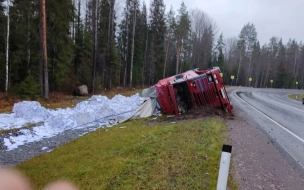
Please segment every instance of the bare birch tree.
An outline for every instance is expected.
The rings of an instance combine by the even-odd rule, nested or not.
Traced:
[[[125,58],[124,67],[124,73],[123,84],[125,88],[126,84],[127,76],[128,57],[129,47],[128,49],[129,39],[129,27],[128,29],[129,25],[129,5],[130,4],[126,3],[126,14],[125,12],[126,16],[125,18],[126,20],[126,31],[125,29],[126,39],[127,37],[126,42],[126,47],[125,45],[126,50],[124,51],[125,53],[124,60]]]
[[[93,10],[93,23],[94,39],[94,43],[93,60],[92,77],[92,94],[96,93],[95,92],[95,86],[96,70],[96,59],[97,55],[96,57],[97,51],[97,20],[98,4],[98,0],[92,0],[93,2],[93,6],[95,6]]]
[[[5,97],[9,96],[8,95],[8,69],[9,53],[8,55],[9,49],[9,36],[10,30],[9,32],[10,26],[9,28],[10,23],[10,19],[9,6],[10,6],[9,4],[9,0],[7,0],[7,31],[6,46],[6,75],[5,90]]]
[[[136,14],[137,0],[134,0],[133,3],[133,24],[132,39],[131,57],[130,72],[130,90],[132,87],[132,83],[133,71],[133,67],[134,51],[134,38],[135,34],[136,20]]]

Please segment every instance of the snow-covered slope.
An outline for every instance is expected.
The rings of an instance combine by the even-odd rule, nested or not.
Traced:
[[[80,102],[73,108],[61,109],[53,110],[42,107],[39,102],[33,101],[25,101],[14,104],[13,113],[9,114],[0,114],[0,130],[12,129],[16,129],[31,125],[35,125],[36,126],[29,129],[21,129],[16,132],[11,134],[8,138],[4,138],[4,142],[7,147],[7,150],[11,150],[16,148],[20,145],[30,142],[38,141],[44,138],[49,138],[69,129],[84,128],[91,126],[111,126],[117,122],[117,116],[126,118],[132,114],[138,107],[141,101],[141,99],[138,93],[130,97],[126,97],[121,95],[117,95],[111,99],[104,96],[92,96],[89,100]]]

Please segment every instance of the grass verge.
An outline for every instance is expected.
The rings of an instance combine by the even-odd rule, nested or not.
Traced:
[[[67,179],[77,184],[82,190],[105,189],[216,189],[217,178],[221,152],[222,144],[228,141],[226,127],[221,119],[204,119],[190,120],[174,123],[148,123],[147,119],[136,120],[120,124],[112,128],[106,129],[100,129],[94,132],[89,133],[58,148],[49,153],[38,156],[17,166],[23,172],[30,177],[36,189],[40,189],[49,182],[59,179]],[[231,174],[228,180],[229,189],[238,189]]]
[[[289,98],[299,101],[303,102],[302,101],[303,97],[304,99],[304,94],[292,94],[288,96]]]

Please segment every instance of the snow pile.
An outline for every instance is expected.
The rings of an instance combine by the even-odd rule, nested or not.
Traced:
[[[138,109],[141,99],[138,93],[130,97],[126,97],[121,95],[117,95],[111,99],[111,100],[104,96],[92,96],[89,100],[78,103],[75,108],[59,109],[55,110],[47,109],[41,106],[39,102],[31,101],[25,101],[14,104],[13,113],[9,114],[0,114],[0,130],[13,129],[20,128],[30,124],[36,126],[29,129],[21,129],[17,132],[10,134],[10,137],[4,138],[4,142],[8,150],[16,149],[20,145],[27,143],[41,140],[43,138],[49,138],[69,129],[82,128],[93,126],[103,126],[113,124],[113,120],[122,117],[126,118],[130,116],[134,110]]]
[[[16,117],[21,117],[25,119],[30,120],[34,122],[38,120],[44,120],[48,118],[49,114],[47,110],[44,108],[40,106],[42,105],[38,102],[34,101],[24,101],[14,105],[13,109],[13,113],[14,111]]]

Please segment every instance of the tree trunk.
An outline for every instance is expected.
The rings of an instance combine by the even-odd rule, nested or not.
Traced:
[[[107,67],[111,69],[111,60],[110,55],[111,57],[110,49],[111,49],[110,45],[111,37],[110,38],[111,34],[111,20],[112,12],[112,8],[111,4],[112,0],[108,0],[109,7],[110,11],[109,9],[108,22],[108,37],[107,41],[108,45],[107,50],[107,55],[106,59],[108,64],[107,63]],[[103,84],[104,84],[103,86],[105,89],[108,84],[109,84],[108,81],[103,79]],[[111,80],[110,77],[111,79],[111,72],[109,73],[107,72],[108,79]],[[105,68],[104,67],[103,69],[103,73],[105,72]],[[105,67],[105,65],[103,66]]]
[[[72,39],[75,44],[75,16],[74,18],[75,13],[73,16],[72,29]],[[75,5],[75,0],[72,1],[73,7],[77,7]]]
[[[181,58],[179,58],[179,66],[180,64],[179,69],[179,73],[181,73],[183,69],[184,65],[182,60],[181,62]],[[179,52],[180,50],[179,55],[180,57],[182,50],[183,52],[183,46],[181,41],[180,49]]]
[[[48,76],[48,72],[47,55],[47,50],[46,33],[46,23],[45,6],[45,0],[41,0],[41,33],[42,31],[41,38],[42,47],[43,65],[44,83],[44,98],[47,99],[49,98],[49,89]]]
[[[243,48],[243,44],[241,45],[240,54],[239,61],[237,74],[236,83],[236,87],[238,85],[238,81],[239,77],[240,67],[242,58],[241,55]]]
[[[263,85],[265,88],[267,85],[267,83],[269,76],[270,71],[271,61],[270,57],[268,57],[268,61],[267,68],[264,80]]]
[[[250,59],[249,63],[249,67],[248,76],[246,80],[247,81],[248,81],[249,86],[250,88],[251,81],[250,83],[249,78],[251,78],[251,54],[250,56],[249,60]],[[246,86],[247,86],[247,85],[246,84]],[[246,83],[247,83],[247,82],[246,82]]]
[[[171,34],[170,32],[168,39],[167,47],[166,51],[166,55],[165,60],[163,74],[163,78],[165,78],[166,65],[168,56],[169,49],[171,36]]]
[[[297,73],[296,64],[297,66],[297,49],[295,50],[294,63],[294,84],[296,88]]]
[[[30,45],[30,39],[31,35],[30,30],[30,16],[28,16],[28,26],[27,31],[28,29],[27,34],[27,46],[28,50],[27,51],[28,55],[27,62],[28,74],[30,74],[30,68],[29,68],[31,56]]]
[[[127,40],[126,43],[126,49],[125,53],[126,51],[125,61],[124,76],[124,87],[126,87],[127,73],[127,67],[128,63],[127,65],[128,57],[128,49],[129,37],[128,32],[129,32],[128,28],[129,22],[128,16],[129,10],[128,4],[127,2],[126,15],[126,36]]]
[[[115,0],[111,0],[110,9],[111,14],[110,16],[111,20],[109,21],[111,21],[110,30],[110,43],[109,41],[110,49],[110,54],[109,61],[110,65],[109,82],[109,87],[111,90],[112,84],[112,70],[113,66],[111,62],[112,60],[112,55],[113,49],[112,51],[113,47],[112,49],[113,38],[114,18],[114,10]]]
[[[7,0],[7,12],[8,10],[7,15],[8,13],[7,20],[7,31],[6,46],[6,75],[5,90],[5,97],[9,96],[8,95],[8,62],[9,58],[8,60],[9,53],[8,55],[9,49],[9,28],[10,30],[9,26],[10,22],[9,4],[9,0]]]
[[[133,7],[134,5],[133,9],[134,8],[133,24],[132,39],[132,47],[131,58],[130,73],[130,89],[132,89],[132,81],[133,69],[133,65],[134,49],[134,40],[135,34],[136,18],[136,6],[134,1]]]
[[[176,69],[176,74],[180,73],[179,72],[179,67],[180,57],[181,47],[180,42],[180,38],[179,36],[177,47],[177,54]]]
[[[95,5],[95,9],[92,10],[94,10],[93,13],[93,21],[94,25],[93,23],[94,35],[94,43],[93,60],[92,77],[92,92],[90,93],[94,94],[95,92],[95,86],[96,70],[96,59],[97,55],[96,57],[97,49],[97,16],[98,4],[98,0],[93,0],[93,5]]]
[[[304,77],[304,73],[302,72],[301,85],[301,91],[304,86],[303,83],[304,85],[304,79],[303,81]]]
[[[142,86],[144,89],[145,74],[144,76],[145,70],[145,68],[147,60],[147,54],[148,40],[148,30],[149,32],[148,25],[146,29],[147,29],[146,39],[145,50],[145,56],[143,65],[142,76]]]

